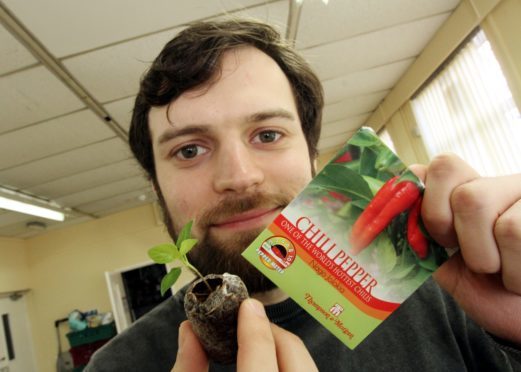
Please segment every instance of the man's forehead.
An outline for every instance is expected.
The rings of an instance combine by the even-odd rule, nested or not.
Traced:
[[[211,89],[213,85],[221,80],[226,79],[229,75],[234,73],[240,66],[246,63],[252,63],[256,65],[263,64],[271,65],[274,69],[280,70],[280,68],[276,62],[267,54],[254,46],[246,45],[241,45],[224,51],[218,60],[215,69],[209,79],[201,84],[184,91],[180,96],[188,98],[196,98],[201,96]]]
[[[234,119],[239,119],[244,122],[260,121],[267,118],[276,117],[294,120],[298,115],[295,111],[293,99],[289,100],[290,105],[285,105],[282,100],[274,98],[273,93],[269,94],[268,102],[259,98],[260,91],[256,88],[270,80],[273,88],[274,83],[280,92],[282,84],[288,86],[288,90],[293,97],[287,78],[278,65],[272,58],[257,48],[250,46],[241,46],[224,52],[220,59],[219,65],[214,76],[204,83],[184,92],[166,105],[158,107],[151,107],[148,117],[150,129],[154,139],[161,135],[163,131],[175,131],[184,126],[195,126],[206,125],[208,121],[213,123],[216,110],[222,115],[222,108],[227,107],[227,114],[233,111]],[[235,96],[222,93],[223,86],[229,86],[228,77],[239,76],[240,81],[256,87],[255,94],[258,99],[248,101],[248,105],[235,104]],[[212,105],[226,97],[233,97],[223,104]],[[237,90],[236,79],[232,82],[233,90]],[[243,71],[234,75],[237,70]],[[242,89],[241,96],[245,96]],[[259,79],[259,73],[263,78]],[[260,71],[265,71],[261,75]]]
[[[148,116],[148,124],[151,131],[154,132],[154,128],[159,126],[158,125],[162,123],[166,124],[170,124],[169,119],[167,115],[169,105],[164,105],[166,106],[153,106],[149,109]]]

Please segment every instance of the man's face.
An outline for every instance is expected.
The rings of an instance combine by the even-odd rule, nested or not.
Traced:
[[[226,52],[222,59],[222,73],[208,85],[196,90],[185,92],[168,106],[152,108],[148,116],[152,140],[159,196],[163,205],[170,234],[175,237],[185,223],[194,219],[192,233],[200,243],[191,253],[191,261],[203,274],[227,271],[241,276],[251,292],[269,289],[261,274],[239,255],[250,242],[268,225],[311,179],[312,171],[306,142],[289,82],[277,64],[267,55],[252,47],[244,47]]]

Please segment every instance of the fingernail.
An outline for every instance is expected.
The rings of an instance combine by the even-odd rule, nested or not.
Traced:
[[[266,318],[267,316],[263,304],[257,300],[253,299],[249,299],[245,301],[247,301],[247,305],[252,309],[254,313],[263,318]]]

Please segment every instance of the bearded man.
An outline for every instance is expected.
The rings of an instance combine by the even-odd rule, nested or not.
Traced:
[[[184,289],[139,320],[94,355],[86,371],[169,371],[222,371],[324,371],[510,370],[521,367],[518,346],[521,342],[521,242],[521,179],[519,175],[484,180],[471,168],[455,156],[445,155],[438,157],[428,166],[416,166],[414,170],[426,183],[422,214],[427,229],[440,244],[451,247],[459,245],[462,252],[452,258],[436,274],[437,283],[430,279],[379,328],[354,351],[347,348],[240,256],[250,243],[312,179],[320,131],[323,96],[321,84],[306,62],[268,25],[250,21],[234,20],[198,23],[185,29],[166,45],[142,80],[135,104],[130,132],[130,146],[154,186],[164,213],[166,226],[173,239],[188,220],[195,220],[192,233],[200,242],[190,253],[190,260],[203,274],[227,272],[241,276],[255,300],[247,300],[240,308],[238,331],[239,354],[237,364],[232,366],[210,365],[183,312]],[[502,189],[502,196],[488,197],[492,189]]]

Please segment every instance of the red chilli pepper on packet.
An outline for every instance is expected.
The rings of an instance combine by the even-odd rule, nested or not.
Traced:
[[[420,259],[425,259],[428,254],[428,241],[421,230],[419,223],[420,212],[421,210],[422,197],[420,196],[410,211],[408,216],[407,225],[407,238],[408,242],[412,249]]]
[[[399,177],[395,176],[387,181],[378,191],[365,209],[353,225],[349,239],[351,246],[351,252],[354,256],[359,253],[365,248],[387,227],[394,217],[410,208],[420,196],[420,190],[414,182],[406,180],[397,182]]]

